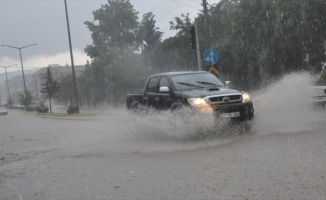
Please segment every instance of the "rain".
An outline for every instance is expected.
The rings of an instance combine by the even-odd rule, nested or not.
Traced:
[[[82,2],[79,9],[88,10],[82,6],[88,4],[91,10],[81,22],[74,21],[77,2],[67,0],[70,20],[73,51],[85,59],[75,56],[76,65],[71,63],[71,55],[52,57],[54,51],[60,52],[69,51],[67,32],[59,37],[66,38],[64,51],[59,46],[59,42],[43,54],[34,54],[42,48],[41,39],[36,44],[22,50],[22,61],[11,39],[1,41],[0,76],[0,200],[79,199],[83,200],[118,199],[326,199],[325,169],[326,157],[326,67],[325,9],[326,5],[323,1],[228,1],[160,1],[148,3],[131,0],[109,0],[98,3]],[[176,83],[173,76],[202,73],[213,75],[211,79],[189,82],[179,79]],[[253,104],[254,117],[239,118],[250,111],[250,106],[243,111],[223,111],[223,106],[233,105],[233,107]],[[82,25],[89,38],[76,43],[76,24]],[[155,93],[155,101],[170,105],[165,109],[150,101],[151,93]],[[13,5],[20,6],[19,0],[13,3],[4,1],[0,3],[9,8]],[[55,7],[64,8],[63,1],[48,1]],[[205,61],[205,51],[218,53],[213,55]],[[151,88],[151,80],[157,78],[156,86]],[[33,0],[21,3],[32,7]],[[43,56],[47,56],[47,62],[59,62],[43,64]],[[0,31],[1,36],[10,38],[5,31]],[[163,77],[169,82],[160,84]],[[165,97],[168,101],[157,101]],[[239,96],[239,101],[232,96]]]

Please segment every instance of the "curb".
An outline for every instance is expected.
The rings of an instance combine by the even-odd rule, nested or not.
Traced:
[[[56,113],[51,113],[53,114],[46,113],[28,112],[24,112],[23,110],[22,114],[33,116],[40,117],[49,118],[60,119],[77,120],[81,120],[90,119],[96,116],[96,114],[95,113],[83,114],[74,114]]]

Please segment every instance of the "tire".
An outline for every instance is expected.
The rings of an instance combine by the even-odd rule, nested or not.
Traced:
[[[251,129],[251,125],[250,121],[244,121],[240,123],[240,133],[243,134],[249,132]]]
[[[138,113],[141,111],[141,104],[137,101],[133,101],[130,108],[133,112]]]
[[[230,128],[231,126],[233,130],[234,128],[234,131],[241,135],[242,135],[249,132],[251,129],[251,121],[247,120],[231,119],[229,123],[230,123]]]
[[[182,109],[183,107],[184,109],[184,104],[180,102],[176,102],[171,105],[171,110],[173,111],[177,111]]]

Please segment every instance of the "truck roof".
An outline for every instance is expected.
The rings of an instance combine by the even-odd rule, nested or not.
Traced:
[[[165,75],[169,76],[174,75],[189,74],[204,73],[209,73],[206,71],[178,71],[174,72],[166,72],[157,74],[151,75],[151,77],[156,76],[160,76]]]

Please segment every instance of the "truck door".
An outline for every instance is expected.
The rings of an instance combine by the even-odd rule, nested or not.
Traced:
[[[152,77],[148,82],[144,96],[144,102],[147,102],[147,105],[151,107],[158,108],[159,103],[158,90],[159,77]]]
[[[161,77],[159,83],[159,89],[162,87],[167,87],[169,88],[169,92],[163,91],[165,92],[163,92],[159,90],[157,95],[157,96],[159,99],[158,109],[162,109],[165,110],[170,109],[170,108],[172,104],[172,100],[171,89],[171,85],[169,79],[166,77]]]

